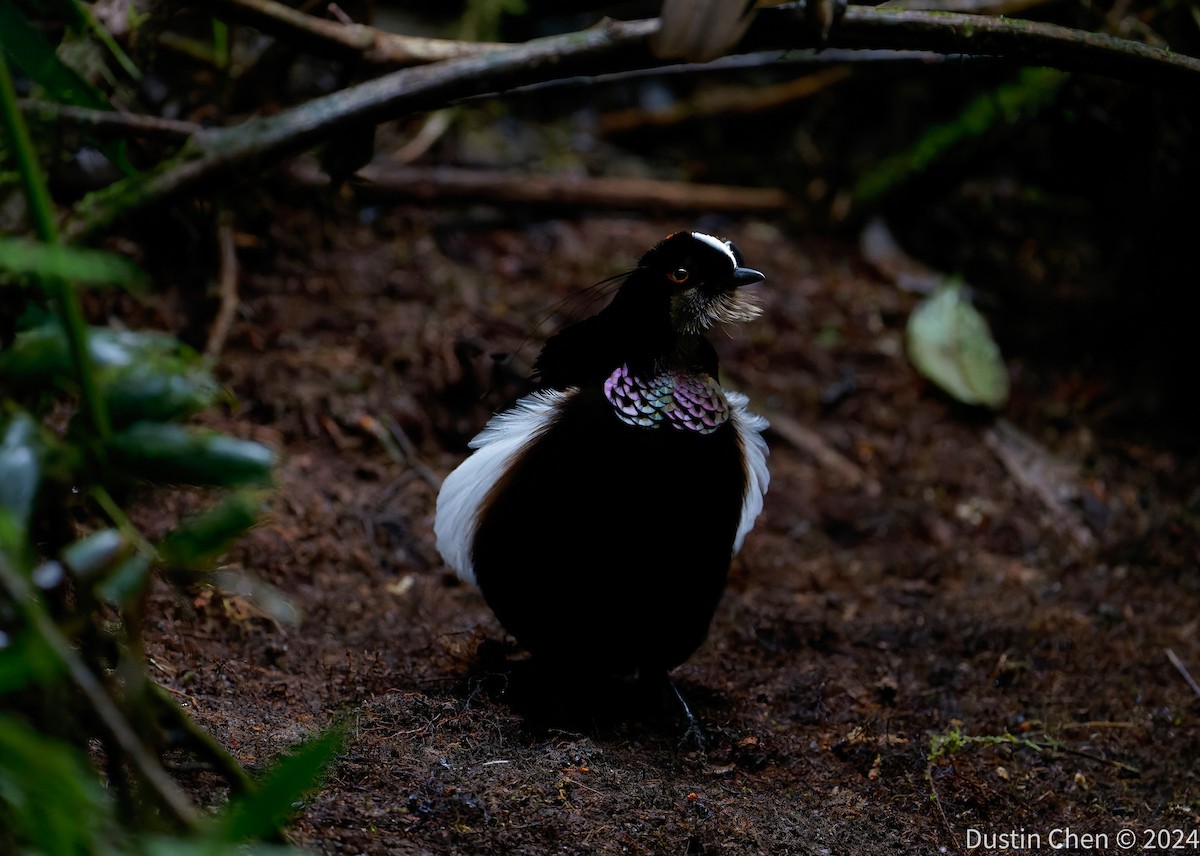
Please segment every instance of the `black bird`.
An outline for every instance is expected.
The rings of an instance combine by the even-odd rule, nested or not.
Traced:
[[[703,641],[726,581],[730,561],[761,510],[768,483],[764,419],[746,411],[746,397],[719,386],[717,353],[703,333],[717,323],[753,320],[761,310],[745,286],[764,280],[763,274],[745,266],[734,244],[700,232],[673,233],[646,252],[605,309],[549,338],[534,365],[538,389],[492,419],[471,444],[475,452],[447,477],[438,497],[435,528],[439,551],[463,580],[476,583],[502,625],[538,660],[553,667],[655,679],[686,660]]]

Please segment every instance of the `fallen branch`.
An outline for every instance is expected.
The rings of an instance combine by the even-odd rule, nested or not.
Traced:
[[[1179,658],[1171,648],[1166,648],[1164,651],[1168,659],[1181,675],[1185,681],[1197,696],[1200,697],[1200,686],[1190,673],[1185,664]]]
[[[862,490],[869,496],[877,496],[882,491],[878,481],[870,477],[860,466],[840,452],[819,432],[807,426],[797,419],[777,409],[769,407],[764,402],[752,399],[750,405],[751,409],[765,417],[769,424],[769,431],[796,449],[810,456],[820,468],[834,475],[847,486]],[[749,388],[749,384],[731,372],[726,372],[727,377],[738,387]]]
[[[658,20],[607,22],[600,27],[398,71],[324,96],[273,116],[254,119],[239,126],[196,133],[177,156],[151,172],[125,180],[80,202],[66,231],[76,241],[104,228],[125,214],[183,192],[226,171],[272,162],[305,149],[344,127],[373,123],[438,108],[467,97],[492,96],[523,86],[582,75],[588,76],[664,65],[650,54],[646,41],[658,28]],[[831,47],[931,50],[942,52],[996,54],[1016,63],[1041,64],[1159,83],[1200,85],[1200,60],[1111,37],[1042,23],[953,14],[936,14],[851,6],[830,37]],[[760,11],[741,47],[759,50],[804,47],[815,38],[800,3]]]
[[[798,420],[778,410],[760,407],[756,409],[766,417],[771,431],[797,449],[807,454],[823,469],[836,475],[842,482],[851,487],[863,489],[869,496],[878,496],[882,489],[877,481],[868,477],[862,468],[837,450],[818,432],[808,427]]]
[[[578,62],[585,62],[590,70],[626,68],[637,58],[649,62],[644,40],[657,28],[657,20],[610,24],[600,28],[535,41],[491,53],[405,69],[323,96],[273,116],[254,119],[235,127],[204,131],[193,136],[177,155],[150,172],[127,179],[81,200],[65,232],[76,241],[100,230],[127,213],[173,197],[222,172],[280,159],[305,149],[346,125],[374,123],[402,115],[434,109],[468,96],[501,91],[571,73]]]
[[[602,135],[625,133],[645,127],[665,127],[685,122],[732,114],[753,114],[773,110],[810,97],[850,76],[852,70],[846,64],[830,67],[781,83],[764,86],[743,86],[707,89],[702,89],[689,99],[672,103],[659,109],[629,108],[602,114],[597,120],[597,132]]]
[[[230,330],[235,319],[239,301],[238,294],[238,264],[232,219],[227,212],[222,212],[217,231],[217,239],[219,254],[218,276],[219,308],[213,323],[204,352],[205,357],[211,362],[215,362],[223,349]]]
[[[711,211],[737,212],[785,210],[791,203],[789,195],[779,189],[691,183],[631,177],[597,177],[566,175],[531,175],[510,171],[436,167],[395,167],[373,164],[359,171],[358,192],[364,196],[434,202],[467,199],[488,202],[561,207],[698,212]],[[314,168],[296,168],[292,174],[304,184],[322,186],[328,184],[328,179]]]
[[[880,216],[871,219],[863,229],[859,241],[859,249],[862,256],[880,275],[894,283],[900,289],[912,294],[929,295],[948,281],[948,275],[935,270],[907,254],[895,239],[889,226]]]
[[[1057,530],[1067,535],[1080,548],[1089,549],[1095,546],[1095,537],[1073,503],[1084,493],[1078,466],[1057,457],[1035,439],[1007,420],[1000,419],[983,434],[985,442],[1019,487],[1039,500],[1049,513],[1049,518]]]
[[[226,11],[232,18],[319,54],[343,59],[353,57],[371,64],[394,68],[442,61],[481,54],[506,48],[506,44],[474,42],[404,35],[386,32],[367,25],[334,21],[313,16],[271,0],[214,0],[213,5]]]
[[[430,486],[434,493],[440,492],[443,479],[422,461],[418,452],[411,440],[395,420],[388,416],[385,423],[368,414],[361,414],[358,420],[359,426],[376,438],[396,463],[408,466]]]

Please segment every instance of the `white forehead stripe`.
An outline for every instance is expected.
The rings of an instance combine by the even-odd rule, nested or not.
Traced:
[[[709,245],[728,256],[731,262],[736,266],[736,260],[733,253],[728,244],[728,243],[710,235],[693,231],[691,233],[692,237]]]

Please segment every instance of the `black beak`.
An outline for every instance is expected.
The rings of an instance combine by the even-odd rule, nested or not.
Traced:
[[[765,275],[758,271],[753,269],[742,267],[736,267],[732,276],[732,282],[735,287],[740,287],[760,282],[765,280]]]

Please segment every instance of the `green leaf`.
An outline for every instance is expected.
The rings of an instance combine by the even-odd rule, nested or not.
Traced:
[[[965,296],[961,282],[948,282],[924,299],[911,314],[907,326],[907,345],[910,359],[921,374],[963,403],[998,409],[1007,401],[1009,390],[1008,372],[986,321]]]
[[[17,844],[17,852],[47,854],[95,854],[111,829],[111,818],[100,786],[83,758],[67,744],[43,736],[29,726],[10,716],[0,716],[0,826]]]
[[[215,507],[186,521],[164,538],[157,550],[163,563],[170,568],[192,571],[208,570],[220,556],[227,552],[232,543],[256,523],[263,508],[265,495],[260,491],[241,491],[234,494]]]
[[[16,514],[10,509],[0,507],[0,563],[8,559],[10,563],[15,566],[20,564],[17,558],[23,555],[28,545],[26,526],[18,520]]]
[[[121,286],[132,291],[144,291],[147,280],[146,274],[135,264],[124,256],[106,251],[77,248],[16,238],[0,238],[0,270],[19,276],[35,276],[42,280],[53,278],[97,284]]]
[[[91,35],[101,43],[130,77],[135,80],[140,80],[142,76],[140,71],[107,30],[93,15],[90,8],[79,0],[59,0],[58,5],[71,13],[80,26],[90,31]]]
[[[50,99],[72,105],[104,110],[112,109],[105,98],[58,58],[54,48],[42,35],[14,6],[10,0],[0,0],[0,52],[8,56],[26,75],[43,88]]]
[[[93,327],[86,332],[91,363],[100,372],[99,385],[108,405],[113,411],[112,420],[118,427],[142,419],[162,420],[178,418],[201,410],[216,398],[219,388],[194,352],[169,335],[156,331],[118,331]],[[0,353],[0,376],[17,389],[38,388],[66,383],[73,375],[68,341],[62,326],[53,320],[36,327],[20,332],[9,349]]]
[[[214,831],[219,839],[230,843],[262,838],[276,833],[297,810],[299,801],[308,793],[317,787],[326,769],[341,749],[345,735],[340,729],[332,729],[301,745],[287,754],[270,769],[253,792],[235,799],[218,819]]]
[[[35,328],[18,333],[10,347],[0,354],[0,377],[7,381],[7,385],[18,387],[40,385],[52,382],[56,375],[69,374],[71,365],[66,336],[61,327],[55,320]]]
[[[111,424],[118,429],[138,421],[167,421],[176,420],[199,412],[214,402],[220,394],[220,387],[207,369],[198,364],[190,365],[178,359],[165,357],[156,362],[140,362],[104,373],[101,383],[101,389],[106,398]]]
[[[25,413],[19,412],[10,419],[0,435],[0,509],[8,510],[22,529],[28,524],[42,476],[45,449],[37,423]]]
[[[0,696],[33,684],[49,685],[62,673],[62,662],[41,636],[30,629],[10,637],[0,632],[0,679]]]
[[[62,552],[62,560],[78,579],[89,580],[103,574],[128,557],[132,546],[120,531],[111,528],[98,531],[67,546]]]
[[[62,60],[58,52],[9,0],[0,0],[0,57],[6,56],[31,79],[42,87],[47,98],[52,101],[99,110],[112,110],[105,96]],[[126,146],[123,141],[114,145],[101,141],[99,149],[128,177],[137,174],[124,152]],[[97,36],[111,49],[121,50],[103,28],[96,26]]]
[[[107,446],[110,464],[134,478],[157,484],[184,484],[209,486],[264,485],[269,482],[275,454],[267,447],[254,442],[235,439],[211,430],[186,428],[167,423],[139,422],[111,435]]]
[[[100,598],[110,603],[121,605],[129,604],[140,594],[150,573],[151,563],[149,559],[140,553],[135,553],[116,566],[96,587],[96,591]]]

